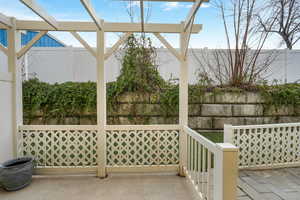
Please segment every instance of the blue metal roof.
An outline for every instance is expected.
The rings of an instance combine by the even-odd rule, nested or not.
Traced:
[[[2,45],[7,47],[7,34],[6,30],[1,30],[0,28],[0,42]]]
[[[32,46],[34,47],[64,47],[65,45],[46,34],[47,35],[45,35]],[[21,36],[21,40],[22,46],[26,45],[34,36],[38,34],[38,32],[30,31],[26,31],[26,34],[22,33]],[[7,34],[6,30],[1,30],[0,28],[0,42],[3,46],[7,46]]]

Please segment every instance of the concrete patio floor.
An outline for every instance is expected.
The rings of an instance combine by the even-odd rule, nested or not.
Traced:
[[[3,200],[165,200],[169,199],[176,200],[192,200],[196,199],[188,185],[185,178],[174,175],[112,175],[105,179],[101,179],[90,176],[80,176],[58,177],[59,176],[51,177],[34,177],[31,185],[19,191],[13,192],[7,192],[1,189],[0,190],[0,199]]]

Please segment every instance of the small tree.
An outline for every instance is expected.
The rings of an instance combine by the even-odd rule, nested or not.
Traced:
[[[268,0],[266,4],[266,9],[264,9],[264,15],[261,14],[259,18],[259,22],[264,32],[266,32],[278,34],[282,39],[288,49],[292,49],[295,44],[300,40],[300,0]],[[269,25],[272,24],[272,26]]]
[[[257,11],[260,6],[259,0],[242,0],[220,1],[222,0],[216,2],[216,6],[220,11],[225,32],[225,36],[227,45],[227,49],[220,49],[208,51],[203,50],[201,58],[198,60],[202,69],[201,73],[212,77],[213,80],[217,81],[217,84],[228,84],[232,86],[251,85],[261,79],[263,74],[267,71],[272,61],[272,56],[270,55],[262,57],[261,54],[262,49],[269,35],[269,32],[260,32],[257,27]]]
[[[120,49],[118,56],[122,66],[121,70],[116,82],[110,85],[114,88],[112,88],[110,96],[113,98],[125,92],[131,92],[150,93],[159,91],[165,84],[164,80],[160,75],[157,68],[156,61],[156,49],[152,45],[150,38],[146,38],[143,34],[139,37],[133,35],[129,37],[126,43],[122,49]]]

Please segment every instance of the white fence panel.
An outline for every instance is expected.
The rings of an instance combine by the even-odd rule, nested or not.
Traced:
[[[257,169],[272,168],[287,167],[300,166],[300,123],[288,123],[286,124],[276,124],[258,125],[238,126],[224,125],[224,138],[225,142],[229,142],[235,145],[239,148],[239,168],[250,168]]]
[[[97,126],[22,126],[19,128],[18,147],[18,152],[19,156],[29,156],[34,157],[37,163],[38,167],[88,167],[97,166]]]
[[[165,171],[169,168],[171,171],[178,170],[179,158],[179,131],[180,129],[178,125],[151,125],[147,126],[106,126],[106,152],[107,158],[105,167],[110,171],[134,171],[134,169],[141,170],[141,167],[149,167],[149,171]],[[99,146],[99,135],[97,126],[86,126],[80,125],[60,126],[50,125],[44,126],[27,125],[19,127],[18,136],[18,156],[31,156],[35,158],[37,163],[38,168],[83,168],[87,167],[92,168],[96,168],[99,160],[98,152]]]

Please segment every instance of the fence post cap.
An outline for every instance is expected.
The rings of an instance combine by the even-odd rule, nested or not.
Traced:
[[[224,152],[236,152],[238,151],[238,147],[237,147],[234,145],[230,143],[217,143],[217,148],[218,148]]]

